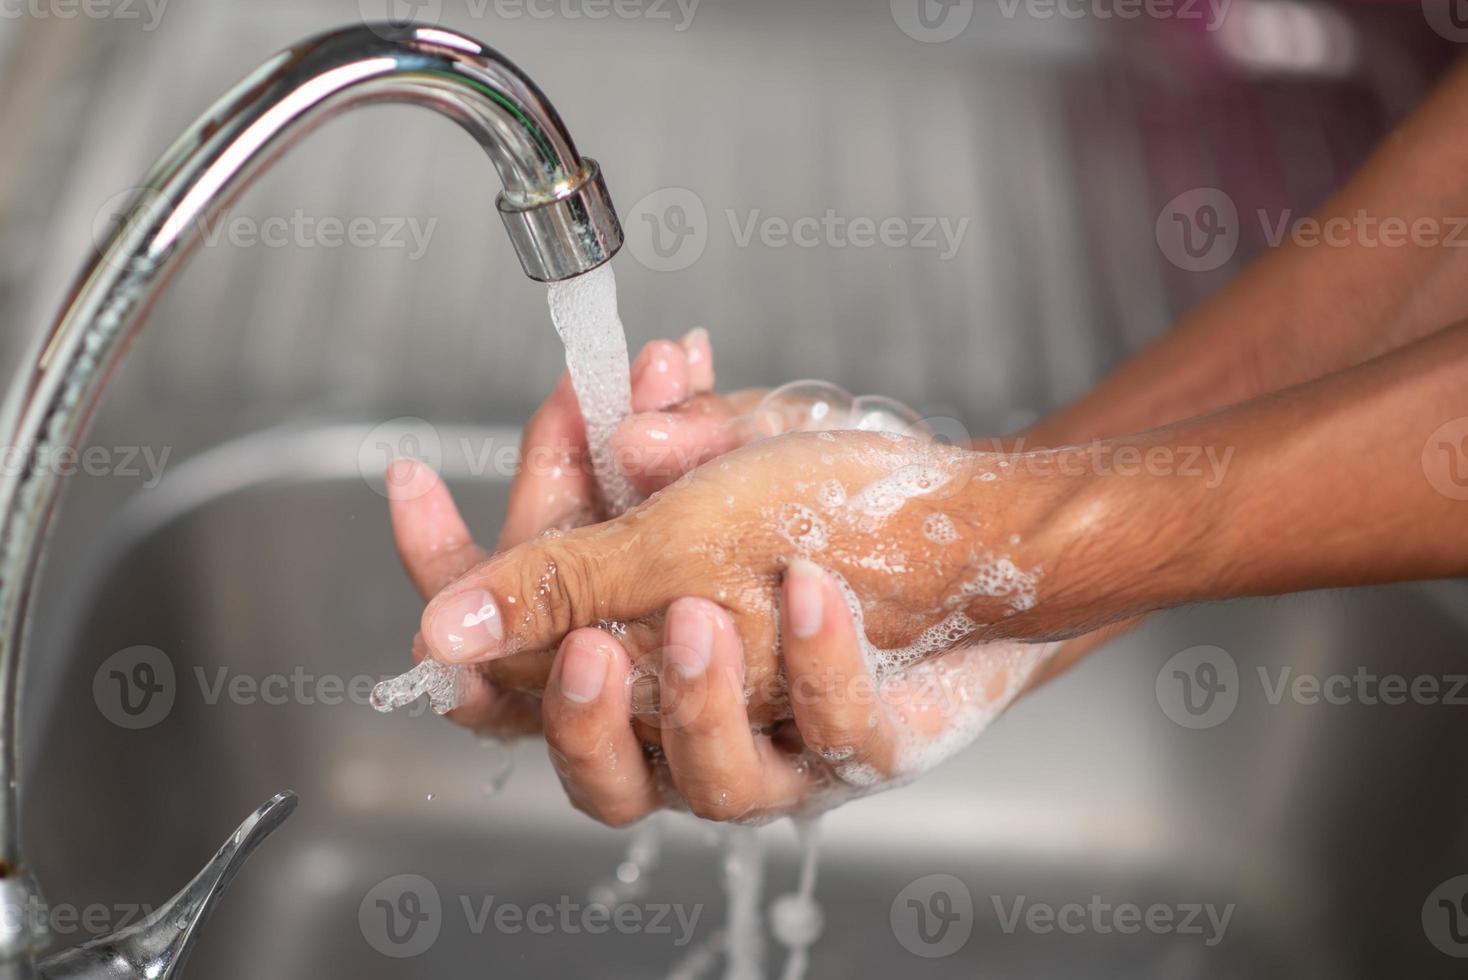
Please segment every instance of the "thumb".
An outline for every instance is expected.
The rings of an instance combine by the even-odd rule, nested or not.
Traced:
[[[670,602],[664,584],[672,577],[660,571],[657,550],[645,546],[651,536],[642,530],[642,522],[620,519],[560,535],[539,537],[494,556],[456,580],[431,600],[422,617],[421,632],[434,658],[447,663],[489,662],[521,651],[555,648],[569,631],[607,620],[629,621],[651,613]]]

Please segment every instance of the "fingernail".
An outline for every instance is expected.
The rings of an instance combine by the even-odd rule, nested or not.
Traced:
[[[680,342],[684,349],[690,366],[695,366],[706,362],[711,357],[711,344],[709,332],[705,328],[699,327],[691,330],[682,337]]]
[[[692,679],[701,676],[705,671],[711,659],[714,633],[712,620],[696,601],[680,600],[671,605],[668,616],[667,643],[663,659],[664,667],[676,670],[685,678]]]
[[[670,433],[679,421],[676,416],[658,412],[650,412],[629,417],[622,427],[629,439],[638,442],[662,443],[670,441]]]
[[[786,577],[786,597],[789,604],[789,620],[792,632],[798,638],[810,638],[820,631],[823,618],[823,596],[824,572],[819,566],[805,559],[795,558],[790,561]]]
[[[561,679],[561,689],[567,699],[578,704],[588,703],[599,697],[604,685],[608,670],[608,663],[606,654],[595,637],[572,636],[568,640],[563,656]]]
[[[435,478],[432,470],[418,460],[410,457],[400,457],[392,461],[387,468],[385,475],[386,494],[390,500],[413,500],[428,492],[433,487]]]
[[[493,650],[503,640],[503,623],[495,600],[486,590],[474,589],[456,595],[444,601],[431,618],[427,634],[434,651],[452,660],[465,660]]]

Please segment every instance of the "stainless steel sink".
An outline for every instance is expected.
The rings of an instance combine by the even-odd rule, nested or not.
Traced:
[[[674,931],[611,931],[482,924],[485,903],[582,907],[621,862],[630,835],[598,827],[568,807],[536,742],[517,747],[518,769],[500,794],[486,795],[493,755],[472,738],[432,715],[380,715],[319,682],[401,670],[420,605],[395,565],[382,498],[359,471],[369,425],[275,430],[221,446],[186,463],[93,528],[91,557],[53,566],[28,698],[31,768],[24,813],[27,838],[53,905],[120,909],[160,901],[188,876],[240,813],[282,787],[301,793],[300,812],[256,857],[205,933],[190,969],[207,977],[662,977],[693,948]],[[811,976],[1375,977],[1460,975],[1461,964],[1433,946],[1421,922],[1424,902],[1441,882],[1468,870],[1467,797],[1457,750],[1468,736],[1463,707],[1271,704],[1254,668],[1445,675],[1467,671],[1461,592],[1394,588],[1203,608],[1162,616],[1015,708],[966,753],[913,786],[849,806],[827,817],[819,895],[828,917]],[[634,905],[650,926],[656,905],[679,904],[700,943],[721,925],[724,908],[711,829],[680,816],[665,820],[663,861]],[[1228,650],[1244,679],[1233,716],[1211,728],[1180,727],[1160,707],[1158,672],[1175,654],[1204,643]],[[1026,925],[1029,909],[1095,902],[1173,908],[1177,925],[1193,905],[1234,906],[1222,940],[1169,928],[1135,934]],[[972,934],[952,956],[923,958],[892,908],[911,883],[934,873],[956,876],[972,900]],[[107,677],[118,653],[139,644],[162,650],[175,674],[172,709],[146,728],[120,728]],[[376,902],[401,874],[431,881],[441,906],[436,939],[417,956],[384,955]],[[468,474],[464,456],[445,450],[445,467],[473,523],[488,540],[505,503],[502,477]],[[765,830],[775,850],[766,895],[794,888],[793,834],[781,823]],[[444,446],[513,444],[513,430],[443,430]]]

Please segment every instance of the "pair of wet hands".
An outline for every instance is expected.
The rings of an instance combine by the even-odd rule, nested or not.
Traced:
[[[649,499],[623,516],[596,524],[597,495],[575,395],[565,377],[527,425],[503,531],[493,556],[477,545],[436,473],[411,459],[393,462],[387,478],[395,538],[406,569],[428,604],[413,656],[471,665],[464,702],[449,718],[470,728],[501,736],[541,733],[573,804],[605,823],[624,825],[669,805],[715,820],[756,820],[821,807],[917,774],[1013,699],[1043,658],[1010,645],[972,647],[974,640],[1023,636],[1042,581],[1035,538],[1060,502],[1000,457],[895,434],[852,431],[794,433],[753,441],[745,418],[762,393],[714,394],[713,354],[706,332],[696,330],[678,342],[654,341],[633,362],[633,411],[612,445],[620,468]]]

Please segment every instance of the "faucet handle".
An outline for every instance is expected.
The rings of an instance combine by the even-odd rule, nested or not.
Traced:
[[[192,947],[198,929],[248,857],[297,808],[298,796],[286,790],[262,805],[241,824],[194,879],[162,907],[140,921],[114,933],[50,955],[36,965],[40,977],[53,980],[165,980],[177,976]]]

